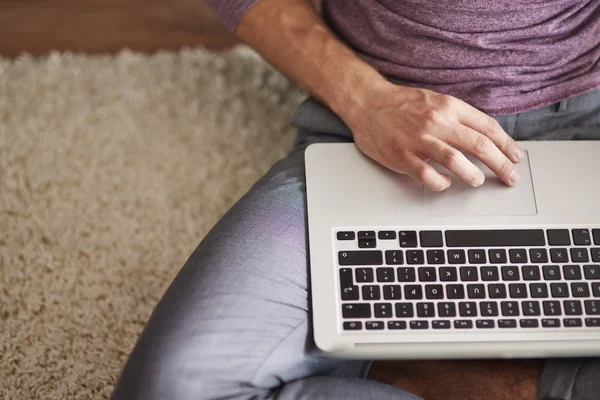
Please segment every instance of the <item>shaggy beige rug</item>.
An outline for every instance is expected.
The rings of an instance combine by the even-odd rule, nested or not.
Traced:
[[[14,61],[0,59],[0,399],[71,399],[108,398],[130,350],[156,302],[197,244],[228,208],[291,146],[295,131],[289,127],[289,117],[304,95],[253,53],[244,48],[220,55],[198,49],[144,56],[126,51],[114,57],[53,54],[44,58],[22,57]]]

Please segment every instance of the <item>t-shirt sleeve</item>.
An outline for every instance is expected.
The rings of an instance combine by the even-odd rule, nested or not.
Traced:
[[[216,14],[218,18],[222,20],[227,28],[232,32],[234,32],[239,22],[252,6],[260,0],[205,0],[205,4]]]

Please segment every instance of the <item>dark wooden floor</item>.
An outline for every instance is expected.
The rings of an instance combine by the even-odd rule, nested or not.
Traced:
[[[203,45],[212,49],[227,49],[235,44],[236,40],[203,4],[201,0],[0,0],[0,55],[14,57],[24,51],[35,55],[44,54],[51,50],[68,50],[91,53],[112,53],[124,48],[145,52],[152,52],[158,49],[175,49],[184,46],[192,46]]]

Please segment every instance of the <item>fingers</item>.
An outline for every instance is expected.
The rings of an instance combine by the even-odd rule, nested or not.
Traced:
[[[429,164],[414,154],[410,153],[407,153],[405,159],[405,166],[402,171],[410,176],[417,181],[424,184],[432,190],[437,191],[442,191],[450,187],[451,181],[449,177],[439,172]]]
[[[427,146],[426,155],[438,163],[446,168],[462,180],[473,187],[477,187],[483,184],[485,179],[485,175],[481,170],[465,157],[463,153],[455,148],[437,139],[433,139]]]
[[[517,184],[520,178],[518,173],[514,164],[506,155],[489,137],[479,133],[472,129],[464,126],[458,126],[453,134],[448,139],[448,143],[459,150],[470,154],[476,157],[480,160],[504,182],[509,186],[513,186]]]
[[[513,139],[506,133],[495,119],[471,106],[465,102],[457,99],[457,111],[459,122],[464,125],[484,135],[490,139],[501,152],[513,162],[519,162],[523,159],[524,155],[523,151]]]

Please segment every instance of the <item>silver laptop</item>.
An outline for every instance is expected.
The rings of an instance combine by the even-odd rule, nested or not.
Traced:
[[[310,259],[314,333],[317,346],[331,356],[377,359],[402,359],[563,357],[600,355],[600,141],[532,141],[520,143],[527,157],[517,166],[522,180],[515,188],[506,187],[480,160],[470,159],[488,175],[483,186],[473,189],[437,164],[432,164],[453,179],[452,187],[443,192],[432,192],[408,176],[391,172],[368,158],[352,143],[312,144],[306,151],[306,168]]]

